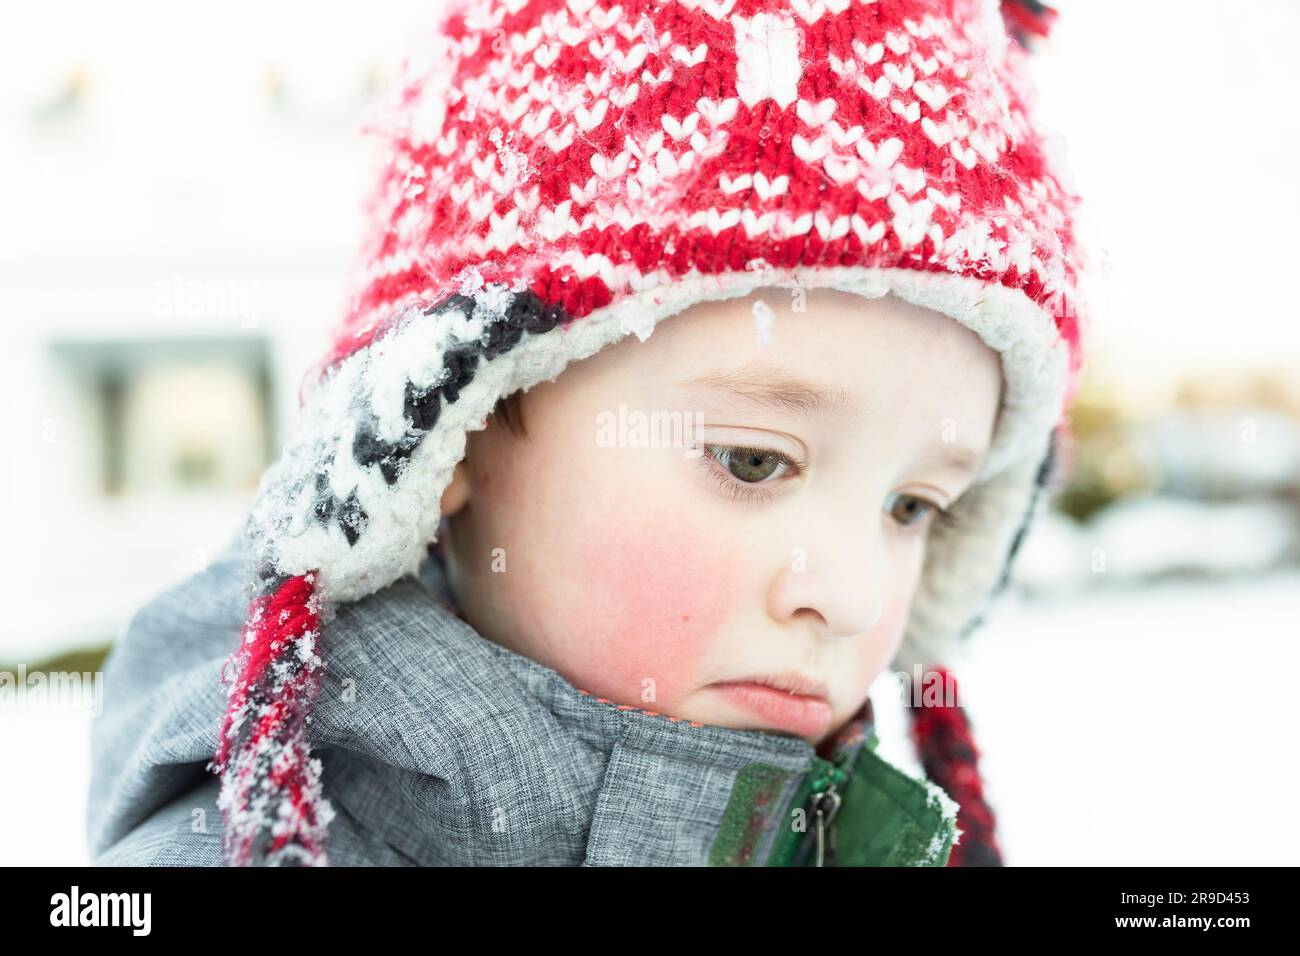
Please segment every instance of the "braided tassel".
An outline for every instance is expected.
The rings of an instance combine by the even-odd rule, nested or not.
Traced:
[[[314,573],[287,578],[273,593],[254,599],[240,646],[225,663],[222,676],[229,689],[229,702],[220,731],[218,752],[209,767],[222,776],[219,804],[223,813],[223,856],[227,865],[328,865],[324,839],[334,811],[321,794],[320,761],[310,756],[305,729],[318,691],[324,664],[315,646],[320,632]],[[231,682],[227,674],[232,668],[238,676]]]
[[[939,701],[928,705],[915,677],[908,705],[912,721],[911,735],[927,777],[942,788],[959,806],[957,825],[961,831],[960,840],[954,844],[948,866],[1002,866],[1002,855],[995,833],[995,816],[986,802],[978,769],[979,751],[975,745],[965,709],[955,704],[947,705],[946,699],[956,700],[956,679],[948,669],[937,666],[925,670],[925,682],[935,682],[943,692]]]

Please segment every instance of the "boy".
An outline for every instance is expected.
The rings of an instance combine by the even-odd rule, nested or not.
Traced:
[[[302,419],[260,488],[241,547],[143,610],[113,653],[90,803],[92,846],[102,862],[944,865],[1000,861],[959,707],[913,710],[926,778],[914,779],[878,756],[868,687],[890,663],[947,677],[941,663],[999,587],[1053,471],[1056,431],[1080,371],[1072,202],[1047,163],[1016,77],[1022,53],[1008,33],[1043,32],[1046,8],[965,0],[818,4],[497,0],[455,6],[428,56],[414,61],[385,124],[392,148],[372,204],[376,225],[347,319],[304,398]],[[679,422],[681,441],[657,441],[619,419]],[[243,592],[245,559],[256,584],[251,608]]]

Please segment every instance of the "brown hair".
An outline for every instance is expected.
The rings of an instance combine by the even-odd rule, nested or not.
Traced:
[[[516,435],[520,437],[527,437],[522,412],[522,391],[516,391],[499,400],[491,415],[491,419],[499,419]]]

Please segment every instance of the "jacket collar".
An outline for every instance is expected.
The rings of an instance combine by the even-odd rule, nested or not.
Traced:
[[[844,819],[852,826],[871,828],[872,832],[905,834],[923,846],[914,852],[893,844],[873,850],[882,862],[893,852],[896,862],[938,862],[946,857],[956,808],[935,785],[911,778],[873,753],[877,739],[870,699],[837,734],[827,762],[801,737],[701,724],[594,696],[548,667],[478,635],[460,616],[439,554],[432,548],[417,577],[426,594],[445,614],[448,638],[492,659],[545,715],[546,727],[558,734],[561,750],[576,741],[596,756],[585,786],[595,799],[582,863],[623,865],[791,862],[792,844],[809,842],[789,838],[791,812],[805,819],[804,805],[819,778],[832,767],[848,769],[855,778]],[[574,765],[561,751],[550,757],[564,771]],[[541,743],[520,741],[540,753],[553,742],[544,734]],[[493,753],[491,742],[482,740],[477,753]],[[484,766],[482,758],[466,762],[467,768]],[[474,721],[474,726],[487,730],[491,723]],[[873,820],[861,820],[868,807]]]
[[[738,780],[758,766],[766,776],[764,798],[748,820],[754,859],[767,858],[782,827],[783,812],[814,763],[814,748],[798,737],[706,725],[617,704],[583,691],[551,668],[484,638],[449,610],[445,591],[431,590],[427,562],[418,580],[404,579],[365,599],[339,607],[324,654],[327,666],[309,734],[314,752],[321,755],[326,793],[336,811],[328,849],[334,864],[375,860],[377,849],[391,849],[400,859],[427,865],[698,865],[708,863]],[[856,752],[862,742],[849,733],[845,747]]]
[[[585,693],[552,669],[483,638],[452,612],[436,566],[426,562],[418,578],[407,578],[337,610],[321,650],[327,666],[307,733],[333,813],[327,850],[333,865],[418,864],[672,865],[785,863],[807,832],[792,834],[791,818],[804,810],[810,781],[829,765],[801,738],[694,723],[621,705]],[[90,834],[95,853],[112,845],[200,778],[213,754],[226,701],[220,677],[247,608],[245,562],[233,547],[206,570],[156,598],[136,615],[108,662],[113,695],[95,729]],[[837,757],[843,764],[866,768],[856,794],[846,789],[841,819],[888,846],[845,856],[863,862],[916,859],[943,829],[926,807],[926,786],[874,757],[870,704],[840,734]],[[211,851],[212,842],[201,835],[192,838],[194,855]],[[894,831],[910,834],[904,853]]]

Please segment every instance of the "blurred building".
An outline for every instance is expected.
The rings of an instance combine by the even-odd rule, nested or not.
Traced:
[[[298,376],[322,352],[328,328],[342,312],[345,279],[358,235],[369,153],[360,132],[366,105],[400,56],[405,36],[432,23],[439,5],[386,2],[306,20],[297,4],[167,5],[136,0],[106,8],[86,3],[54,4],[32,11],[0,41],[0,222],[0,322],[5,331],[0,397],[7,428],[0,483],[9,546],[0,559],[6,617],[0,636],[0,663],[36,660],[65,649],[108,643],[146,597],[202,565],[238,528],[259,477],[295,412]],[[311,42],[288,42],[305,29]]]

